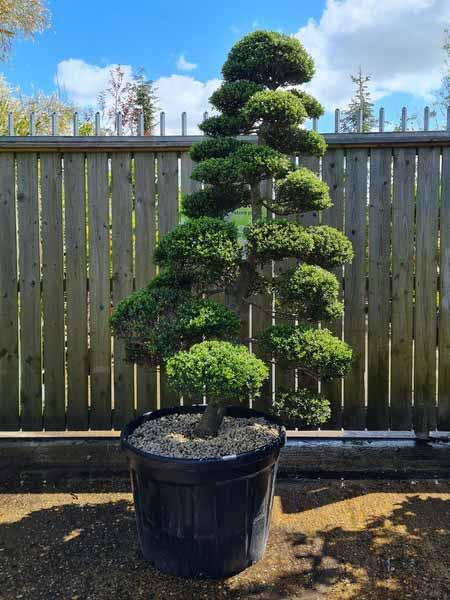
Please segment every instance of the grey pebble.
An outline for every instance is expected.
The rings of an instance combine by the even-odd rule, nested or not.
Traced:
[[[243,418],[225,417],[223,421],[217,437],[204,439],[194,436],[194,429],[200,418],[199,414],[181,414],[172,415],[145,422],[129,436],[128,442],[136,448],[165,457],[196,459],[218,458],[254,450],[275,441],[281,434],[278,426],[267,421],[263,418]]]

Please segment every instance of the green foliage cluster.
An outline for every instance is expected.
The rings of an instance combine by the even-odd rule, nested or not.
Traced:
[[[272,209],[279,214],[283,214],[302,213],[317,210],[322,210],[328,208],[332,205],[327,184],[320,179],[317,175],[304,167],[302,167],[290,173],[283,179],[276,182],[276,202],[272,202]]]
[[[117,336],[125,338],[127,356],[130,361],[155,365],[165,361],[168,357],[184,348],[189,348],[192,344],[201,342],[205,335],[211,339],[236,340],[239,333],[240,323],[236,314],[223,305],[213,300],[194,297],[191,293],[189,287],[183,287],[183,280],[165,273],[155,278],[146,288],[141,289],[119,302],[111,318],[111,326]]]
[[[202,217],[180,225],[165,235],[157,244],[154,256],[156,264],[184,278],[190,279],[192,283],[201,288],[213,284],[219,285],[230,282],[237,278],[241,253],[237,238],[237,231],[235,226],[222,220],[208,217]]]
[[[274,287],[277,303],[297,317],[310,321],[330,320],[342,316],[343,306],[338,300],[339,285],[335,276],[327,270],[315,265],[302,264],[295,268],[287,270],[275,280]]]
[[[292,367],[296,367],[324,381],[328,381],[345,375],[352,364],[352,352],[350,346],[336,337],[327,329],[319,329],[303,325],[298,326],[281,324],[269,327],[264,332],[261,338],[261,342],[266,351],[272,353],[281,363]]]
[[[284,258],[301,258],[313,252],[313,239],[308,233],[305,227],[297,223],[285,220],[273,220],[269,221],[259,221],[246,228],[245,233],[247,241],[247,250],[250,256],[254,257],[259,263],[265,263],[271,260],[280,260]]]
[[[319,101],[297,87],[311,79],[314,72],[313,61],[297,39],[274,32],[256,31],[244,37],[232,48],[223,67],[223,85],[211,95],[211,104],[222,113],[205,120],[200,127],[209,138],[191,148],[190,156],[196,164],[191,177],[202,184],[202,189],[182,198],[183,208],[189,220],[164,236],[157,244],[154,258],[162,273],[149,286],[118,305],[112,320],[115,333],[127,340],[128,357],[133,360],[144,359],[165,364],[170,385],[185,397],[198,400],[206,395],[209,405],[246,401],[257,396],[268,371],[264,363],[236,341],[240,326],[238,314],[253,294],[269,289],[275,292],[277,310],[301,324],[274,325],[263,332],[259,340],[261,349],[280,363],[321,381],[343,376],[351,366],[352,350],[326,329],[314,327],[316,321],[332,319],[342,313],[337,278],[328,270],[352,259],[352,245],[341,232],[326,226],[307,227],[298,222],[277,217],[327,209],[331,204],[327,185],[305,167],[297,168],[291,157],[295,154],[322,156],[326,149],[323,137],[301,127],[306,118],[318,118],[324,111]],[[295,392],[286,392],[277,397],[274,410],[307,425],[319,424],[329,416],[327,401],[314,390],[306,387]],[[257,220],[245,230],[246,242],[242,247],[238,241],[236,228],[226,219],[233,210],[250,206],[254,215],[267,209],[276,215],[276,219]],[[271,261],[278,261],[278,275],[274,281],[267,280],[261,267]],[[218,290],[226,293],[228,308],[207,298]],[[274,180],[274,198],[261,193],[261,182]],[[238,137],[249,133],[258,134],[258,144]],[[301,262],[292,269],[292,260]]]
[[[255,31],[242,39],[233,46],[222,69],[222,73],[225,81],[247,80],[262,84],[270,89],[274,89],[290,85],[298,85],[310,81],[314,73],[314,64],[312,59],[297,39],[273,31]]]
[[[302,258],[307,262],[318,265],[326,269],[331,269],[351,261],[354,254],[352,245],[349,239],[340,231],[335,228],[325,225],[311,226],[306,229],[313,241],[312,250]]]
[[[195,400],[200,400],[204,394],[210,403],[226,404],[235,401],[244,402],[257,397],[264,381],[268,376],[268,369],[264,362],[251,353],[245,346],[232,344],[227,342],[207,341],[192,346],[189,351],[183,351],[176,354],[167,361],[167,374],[170,385],[177,391]]]
[[[242,185],[238,186],[220,187],[206,187],[183,197],[183,210],[185,215],[193,219],[205,216],[216,218],[221,218],[240,207],[250,204],[250,191]]]
[[[306,388],[302,388],[297,391],[281,391],[277,393],[272,406],[272,411],[275,416],[282,417],[286,423],[292,427],[302,428],[323,425],[331,416],[331,411],[329,401],[323,396],[312,390]]]

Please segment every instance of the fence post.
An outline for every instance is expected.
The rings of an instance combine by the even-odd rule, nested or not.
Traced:
[[[428,106],[427,105],[424,109],[424,131],[429,131],[429,124],[430,110]]]
[[[58,127],[57,116],[56,112],[53,112],[51,116],[51,134],[52,136],[56,136],[58,132]]]
[[[9,112],[8,115],[8,135],[10,136],[14,136],[14,117],[12,112]]]
[[[165,112],[161,112],[160,115],[160,134],[161,136],[165,136]]]
[[[76,111],[73,115],[73,136],[78,136],[78,114]]]
[[[138,113],[137,133],[138,136],[143,136],[144,134],[144,115],[143,110],[140,110]]]
[[[379,132],[384,132],[385,126],[385,112],[384,108],[380,108],[379,115]]]
[[[100,136],[101,128],[100,117],[100,113],[98,112],[96,112],[95,117],[95,134],[96,136]]]
[[[406,131],[407,117],[407,108],[405,107],[402,108],[401,121],[401,131],[404,132]]]
[[[335,111],[335,133],[339,133],[340,129],[340,110],[338,107]]]
[[[29,130],[30,136],[34,136],[36,135],[36,131],[35,114],[34,112],[31,112],[29,118]]]

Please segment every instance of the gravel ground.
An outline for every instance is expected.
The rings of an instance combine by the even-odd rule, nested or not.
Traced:
[[[278,426],[274,425],[262,418],[241,418],[225,417],[223,421],[217,437],[205,439],[194,436],[194,430],[200,418],[199,414],[179,414],[148,421],[136,429],[129,438],[129,442],[137,448],[159,455],[177,458],[200,459],[214,458],[241,453],[254,450],[276,440],[280,434]]]
[[[305,481],[295,483],[279,482],[276,492],[272,525],[267,552],[263,560],[239,575],[222,581],[194,581],[175,578],[160,573],[145,563],[138,548],[131,497],[128,482],[75,482],[56,488],[49,485],[35,489],[23,487],[15,492],[0,494],[0,600],[112,600],[139,599],[222,600],[226,599],[295,600],[448,600],[450,596],[450,482],[328,481]]]

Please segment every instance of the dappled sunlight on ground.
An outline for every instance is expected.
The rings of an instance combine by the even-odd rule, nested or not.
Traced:
[[[280,599],[393,600],[413,599],[444,600],[450,597],[450,482],[385,482],[304,481],[297,483],[279,483],[275,500],[271,533],[267,552],[263,560],[239,575],[224,581],[211,582],[183,580],[161,574],[144,562],[138,549],[131,496],[125,483],[78,482],[65,489],[48,486],[31,492],[21,488],[17,493],[0,494],[0,596],[1,600],[30,599],[90,599],[94,600],[132,598]]]

